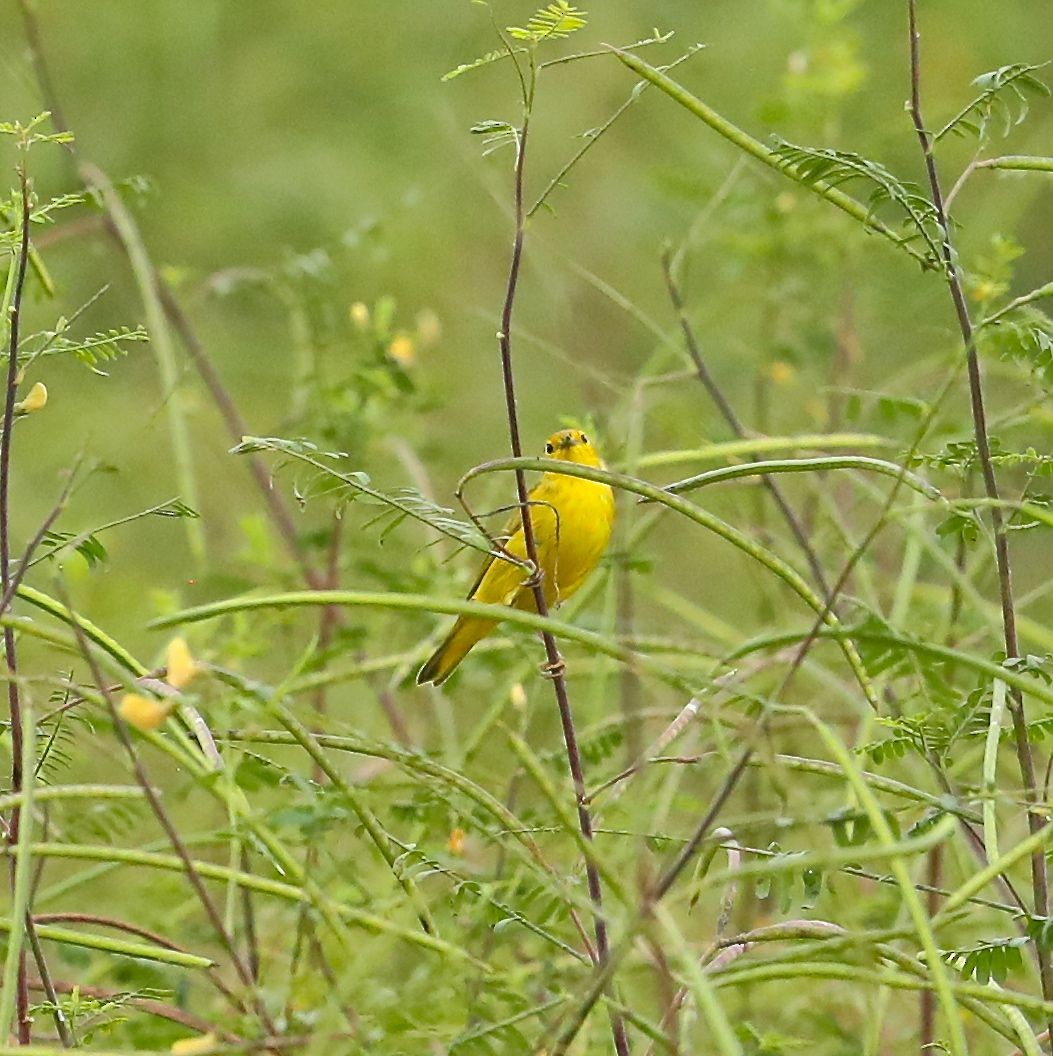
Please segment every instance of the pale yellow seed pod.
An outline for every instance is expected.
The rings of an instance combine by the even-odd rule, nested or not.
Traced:
[[[118,708],[118,713],[123,720],[141,731],[148,732],[158,729],[166,720],[170,711],[170,706],[154,698],[134,693],[129,693],[124,696]]]
[[[198,664],[194,661],[187,644],[183,638],[177,637],[170,642],[167,651],[166,658],[167,680],[169,684],[178,689],[182,689],[194,679],[200,670]]]
[[[15,414],[30,414],[41,410],[46,406],[48,399],[48,392],[46,386],[41,382],[37,382],[32,387],[26,397],[15,404]]]
[[[355,302],[350,306],[349,313],[351,320],[358,329],[363,330],[369,328],[371,316],[368,306],[362,302]]]
[[[176,1056],[196,1056],[196,1054],[208,1052],[215,1048],[218,1044],[218,1039],[214,1033],[208,1033],[192,1038],[182,1039],[173,1043],[170,1050]]]

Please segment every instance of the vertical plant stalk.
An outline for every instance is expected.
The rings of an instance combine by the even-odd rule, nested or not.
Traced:
[[[1009,543],[1004,514],[999,504],[1000,496],[991,456],[982,379],[974,332],[954,248],[931,137],[922,117],[920,81],[920,36],[917,23],[917,0],[908,0],[910,75],[910,113],[924,159],[926,174],[941,234],[941,248],[945,277],[965,347],[971,408],[978,459],[986,495],[992,504],[990,510],[994,539],[1003,627],[1004,648],[1008,659],[1019,656]],[[1018,689],[1010,690],[1009,709],[1012,719],[1016,752],[1027,808],[1028,826],[1032,836],[1043,827],[1043,818],[1035,809],[1038,799],[1034,759],[1028,735],[1023,698]],[[1049,916],[1048,873],[1044,854],[1039,847],[1030,858],[1035,915],[1045,918]],[[1043,1000],[1053,1000],[1053,972],[1049,952],[1035,943]]]
[[[7,596],[11,576],[10,501],[11,448],[18,377],[18,354],[21,312],[30,246],[30,199],[26,174],[23,166],[19,172],[21,196],[21,229],[15,283],[10,310],[8,356],[3,418],[0,427],[0,583],[3,595]],[[13,627],[5,625],[3,635],[7,676],[12,758],[11,773],[11,791],[16,794],[22,791],[24,782],[23,755],[25,733],[17,676],[17,654]],[[31,1043],[31,1022],[28,1014],[29,996],[25,949],[19,948],[16,985],[16,1015],[19,1043],[25,1045]],[[22,808],[16,805],[12,810],[9,828],[11,844],[19,844]],[[17,862],[12,862],[10,867],[13,896],[16,890]]]
[[[11,845],[17,847],[17,857],[12,860],[12,921],[3,968],[2,983],[0,987],[0,1045],[10,1036],[12,1017],[16,1020],[19,1045],[31,1044],[31,1019],[28,1013],[28,980],[26,974],[26,928],[18,926],[16,922],[30,920],[30,905],[33,881],[32,842],[32,791],[35,783],[32,771],[35,760],[35,727],[29,705],[23,702],[25,725],[22,738],[20,763],[27,776],[22,789],[23,800],[21,809],[26,814],[20,821],[17,837],[12,834]]]
[[[524,171],[532,89],[524,95],[524,121],[517,137],[517,151],[514,172],[514,203],[515,229],[498,341],[512,457],[522,457],[511,343],[512,318],[525,237]],[[552,682],[558,708],[575,795],[579,827],[584,840],[593,841],[593,825],[586,799],[586,786],[574,720],[566,684],[564,665],[553,634],[543,630],[542,635],[547,658],[546,671]],[[534,570],[530,583],[538,614],[546,618],[549,614],[542,581],[524,471],[518,468],[515,472],[517,495],[522,521],[527,556]],[[586,857],[585,866],[587,885],[594,912],[594,929],[598,969],[602,971],[609,958],[609,946],[600,876],[592,860]],[[615,1050],[619,1056],[628,1056],[630,1050],[624,1020],[611,1008],[610,1015]]]
[[[276,1026],[255,983],[252,971],[242,956],[224,923],[221,915],[189,853],[179,832],[166,811],[154,786],[151,782],[122,719],[119,715],[112,694],[78,621],[74,620],[72,625],[79,648],[89,668],[92,678],[104,701],[117,737],[130,763],[137,782],[143,790],[151,810],[181,862],[186,876],[222,946],[229,956],[236,973],[251,998],[257,1015],[269,1035],[276,1035]]]
[[[665,282],[684,337],[684,342],[695,368],[698,377],[733,433],[740,439],[746,438],[745,428],[709,370],[702,356],[696,337],[688,319],[681,291],[673,273],[671,253],[667,250],[662,259]],[[778,484],[768,474],[759,478],[774,501],[806,559],[815,581],[825,599],[829,597],[830,591],[821,564],[809,539],[806,529],[790,505]]]

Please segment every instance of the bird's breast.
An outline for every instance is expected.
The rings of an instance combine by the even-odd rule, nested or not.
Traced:
[[[571,485],[562,487],[554,504],[558,517],[558,536],[556,566],[553,570],[559,600],[564,600],[577,590],[586,577],[597,565],[609,542],[614,514],[614,499],[609,485],[575,479]]]

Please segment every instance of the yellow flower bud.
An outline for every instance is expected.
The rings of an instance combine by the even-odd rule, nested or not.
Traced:
[[[199,666],[194,660],[184,639],[179,636],[170,642],[167,651],[166,659],[167,683],[180,690],[190,683],[200,670]]]
[[[525,709],[527,705],[527,695],[521,683],[517,682],[511,687],[509,695],[511,704],[517,711],[521,711]]]
[[[362,330],[368,329],[370,322],[370,311],[367,305],[362,302],[355,302],[350,307],[349,313],[351,319],[355,326]]]
[[[217,1046],[217,1036],[211,1032],[192,1038],[183,1039],[173,1043],[170,1050],[176,1056],[196,1056],[196,1054],[209,1052]]]
[[[398,365],[405,369],[410,369],[416,362],[416,351],[413,341],[408,335],[400,333],[394,337],[388,348],[388,354]]]
[[[769,375],[772,381],[778,385],[783,385],[787,384],[793,380],[795,373],[794,368],[790,364],[783,361],[777,361],[772,363],[769,369]]]
[[[48,392],[46,387],[42,382],[37,382],[32,387],[25,398],[15,404],[15,414],[31,414],[44,408],[48,400]]]
[[[458,827],[452,830],[448,839],[447,848],[452,855],[459,856],[463,854],[466,840],[466,833],[462,828]]]
[[[118,708],[119,715],[126,722],[140,730],[146,732],[158,729],[166,720],[171,709],[169,705],[154,698],[134,693],[129,693],[124,696]]]

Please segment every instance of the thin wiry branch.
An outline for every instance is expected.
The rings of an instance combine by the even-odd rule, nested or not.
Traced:
[[[498,338],[508,426],[513,457],[522,457],[511,343],[512,317],[522,258],[525,234],[524,173],[529,120],[534,88],[532,66],[530,87],[524,94],[524,120],[517,138],[517,153],[514,174],[514,197],[515,231]],[[585,840],[592,842],[593,830],[591,814],[585,802],[586,786],[575,724],[565,678],[565,667],[553,634],[545,630],[542,635],[547,658],[546,671],[552,682],[559,712],[574,789],[579,826]],[[530,583],[537,611],[543,618],[548,615],[524,471],[515,471],[516,487],[523,527],[526,552],[534,570]],[[609,958],[609,944],[600,877],[594,863],[587,859],[585,863],[587,885],[594,908],[594,927],[598,966],[601,972]],[[623,1018],[612,1010],[610,1014],[615,1049],[619,1056],[628,1056],[630,1050]]]
[[[931,134],[927,131],[921,108],[920,67],[920,35],[918,29],[916,0],[908,0],[910,71],[910,113],[924,160],[929,187],[943,237],[941,246],[944,274],[965,348],[971,408],[977,453],[986,495],[992,503],[990,513],[994,536],[1004,643],[1007,659],[1020,656],[1007,526],[1001,507],[999,489],[992,461],[982,378],[973,325],[966,299],[943,197]],[[1035,808],[1038,797],[1034,759],[1029,738],[1022,694],[1012,689],[1010,709],[1014,731],[1017,758],[1024,789],[1029,829],[1033,835],[1043,827],[1043,817]],[[1047,917],[1049,913],[1048,875],[1045,855],[1040,847],[1030,856],[1035,915]],[[1039,972],[1043,998],[1048,1001],[1053,997],[1053,968],[1048,950],[1038,948]]]
[[[680,287],[674,275],[671,252],[667,250],[663,255],[663,273],[671,301],[678,317],[685,343],[698,377],[731,430],[740,439],[746,439],[746,431],[741,421],[713,376],[703,358],[693,329],[688,318]],[[814,579],[824,597],[829,596],[830,591],[821,564],[804,526],[790,505],[782,490],[770,475],[763,475],[761,479],[787,524],[797,544],[805,556]]]

